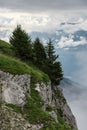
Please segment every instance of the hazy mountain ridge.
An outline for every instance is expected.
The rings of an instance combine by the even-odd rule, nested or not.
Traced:
[[[78,126],[78,129],[80,130],[84,130],[86,129],[86,125],[84,124],[86,124],[87,110],[87,87],[78,83],[74,82],[70,79],[64,78],[61,82],[60,86],[63,90],[64,95],[68,102],[70,107],[71,107],[72,110],[76,117],[77,122]],[[84,83],[83,80],[82,83]]]
[[[63,90],[63,92],[65,96],[68,100],[75,100],[79,98],[85,91],[86,90],[83,86],[84,89],[82,89],[82,85],[71,80],[66,78],[65,78],[61,81],[60,86]]]

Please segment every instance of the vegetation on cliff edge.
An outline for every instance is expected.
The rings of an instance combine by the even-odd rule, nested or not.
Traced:
[[[0,54],[0,70],[2,70],[6,72],[9,72],[15,75],[16,74],[20,74],[18,75],[23,74],[30,74],[35,82],[41,82],[41,81],[45,82],[45,83],[49,81],[49,77],[43,72],[38,69],[34,68],[19,60],[2,54]]]
[[[51,40],[49,40],[46,47],[45,47],[39,38],[36,38],[35,41],[31,41],[31,39],[25,31],[21,29],[21,26],[16,26],[18,27],[14,30],[12,35],[10,39],[11,44],[7,44],[7,43],[1,40],[0,41],[0,70],[14,74],[30,74],[32,83],[31,84],[31,96],[26,98],[26,103],[22,108],[18,106],[11,104],[6,104],[10,112],[10,108],[18,114],[22,114],[23,118],[28,121],[32,124],[43,124],[43,128],[40,130],[71,130],[68,124],[65,123],[61,117],[61,120],[58,119],[59,122],[57,124],[55,121],[48,112],[49,111],[53,110],[53,108],[52,107],[48,105],[46,109],[47,109],[47,111],[43,111],[42,108],[43,102],[38,92],[38,91],[35,90],[35,83],[39,82],[43,82],[47,83],[49,81],[49,77],[54,85],[58,85],[63,76],[63,74],[61,64],[59,61],[56,61],[58,57],[55,53],[55,50]],[[0,103],[0,108],[2,107],[2,103]]]

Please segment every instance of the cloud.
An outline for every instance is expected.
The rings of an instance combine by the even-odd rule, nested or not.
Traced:
[[[72,94],[74,96],[74,92],[73,94],[71,93],[70,92],[68,96],[70,97],[68,98],[67,99],[67,100],[69,104],[70,108],[71,107],[73,114],[74,114],[77,121],[78,129],[81,130],[86,130],[87,127],[86,126],[87,112],[87,101],[86,103],[87,99],[87,95],[86,97],[87,93],[87,90],[84,90],[86,91],[82,94],[79,94],[79,98],[78,98],[74,100],[69,100],[73,98],[71,96]],[[66,93],[65,96],[67,97]]]
[[[43,0],[45,1],[38,0],[34,1],[36,0],[14,0],[16,1],[8,0],[0,0],[0,7],[5,8],[13,9],[17,10],[26,11],[30,11],[34,12],[39,11],[47,11],[62,10],[70,10],[79,9],[77,8],[81,9],[81,8],[83,9],[87,7],[87,5],[86,7],[87,1],[85,0],[72,0],[74,1],[70,0],[53,0],[55,1],[51,0]]]
[[[71,81],[73,80],[67,79],[63,79],[63,81],[61,83],[61,87],[63,88],[63,92],[68,102],[70,107],[71,107],[72,111],[75,116],[77,122],[78,128],[78,130],[86,130],[87,126],[86,126],[87,110],[87,88],[84,87],[83,82],[80,83],[82,84],[80,84],[76,82]],[[79,75],[79,77],[81,76],[83,75]],[[74,72],[75,74],[75,71]]]
[[[68,37],[63,37],[63,35],[58,43],[58,47],[61,48],[66,48],[66,49],[70,47],[78,47],[76,46],[87,44],[87,40],[83,37],[80,37],[80,41],[74,41],[73,39],[73,35],[70,36],[72,37],[66,38]]]
[[[87,128],[86,122],[87,116],[87,56],[86,58],[87,54],[87,45],[83,45],[81,48],[77,47],[78,48],[75,52],[74,50],[75,49],[73,49],[66,51],[62,49],[61,48],[61,52],[60,54],[58,50],[57,54],[58,52],[60,57],[61,56],[62,63],[64,71],[64,73],[66,73],[72,77],[71,79],[74,81],[79,83],[81,85],[78,85],[78,91],[80,87],[82,89],[81,92],[81,93],[76,94],[76,96],[75,96],[76,88],[74,85],[73,88],[75,92],[71,91],[72,92],[68,93],[69,90],[71,90],[71,84],[68,88],[68,92],[67,89],[67,84],[66,87],[66,91],[65,95],[69,104],[70,108],[71,107],[73,114],[74,114],[77,121],[78,129],[81,130],[86,130]],[[75,97],[76,97],[77,98],[72,98],[72,96]],[[83,46],[83,50],[82,48]],[[62,57],[61,55],[62,53]]]
[[[3,35],[5,32],[9,31],[8,32],[10,36],[12,32],[17,25],[17,24],[21,24],[23,29],[25,29],[28,33],[34,31],[41,31],[39,32],[50,30],[48,31],[52,30],[52,27],[54,30],[54,25],[52,25],[51,19],[49,15],[45,14],[39,14],[35,13],[35,14],[28,13],[14,12],[14,11],[12,12],[8,10],[6,12],[6,8],[2,13],[2,9],[1,8],[0,17],[0,38],[2,38],[5,36]],[[51,29],[49,25],[47,28],[47,24],[48,26],[50,22],[51,27]],[[4,30],[4,33],[3,32]]]
[[[85,37],[82,36],[83,39],[77,40],[79,41],[74,41],[73,37],[74,33],[80,30],[82,30],[87,31],[87,20],[86,13],[83,11],[77,12],[74,14],[75,13],[65,12],[60,12],[56,14],[57,13],[48,14],[50,13],[39,13],[39,15],[36,11],[36,13],[18,12],[13,10],[7,9],[1,9],[0,7],[0,38],[8,41],[11,34],[14,29],[17,25],[17,24],[21,24],[23,29],[25,29],[28,33],[33,32],[47,32],[48,34],[53,33],[57,36],[55,37],[59,36],[57,37],[61,39],[54,39],[59,42],[57,46],[61,48],[64,47],[67,49],[69,49],[70,46],[73,47],[80,45],[82,45],[86,43],[86,41]],[[8,35],[4,35],[3,31],[6,32],[8,31]],[[67,36],[68,34],[68,38]]]
[[[14,10],[12,9],[17,10],[24,11],[29,12],[27,11],[32,12],[36,12],[40,11],[44,12],[48,11],[63,10],[72,10],[77,9],[75,10],[79,9],[83,9],[85,8],[86,10],[87,1],[85,0],[72,0],[74,1],[70,0],[65,0],[67,1],[61,0],[53,0],[55,1],[51,0],[43,0],[45,1],[37,0],[14,0],[16,1],[8,0],[4,1],[6,0],[0,0],[0,7],[4,8],[8,8]]]
[[[82,30],[87,31],[87,18],[84,18],[85,14],[86,13],[79,15],[77,12],[77,14],[73,16],[74,15],[70,16],[67,15],[68,18],[64,17],[66,18],[64,18],[65,20],[66,21],[62,20],[60,26],[59,25],[58,30],[62,30],[67,33],[72,33],[72,34],[77,31],[80,30]],[[65,22],[62,22],[63,21]]]
[[[87,62],[86,58],[87,52],[84,46],[84,50],[80,51],[80,50],[75,53],[77,63],[78,67],[76,71],[72,73],[72,74],[74,78],[75,79],[80,83],[87,87]]]

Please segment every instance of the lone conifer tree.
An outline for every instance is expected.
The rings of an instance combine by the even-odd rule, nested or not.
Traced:
[[[10,38],[10,43],[14,46],[17,51],[19,57],[23,60],[27,60],[32,59],[32,51],[31,40],[27,33],[26,34],[25,30],[22,30],[21,25],[17,25],[17,26],[13,32],[12,36]]]
[[[47,57],[48,61],[52,64],[55,62],[58,57],[58,55],[55,55],[55,49],[52,43],[52,40],[50,38],[49,40],[46,47]]]
[[[54,85],[58,85],[62,79],[63,78],[63,74],[61,64],[58,60],[57,62],[58,58],[58,55],[55,54],[55,49],[52,43],[52,41],[50,38],[49,41],[47,44],[46,49],[47,59],[45,71],[49,76],[51,80],[52,84],[52,87]]]
[[[44,64],[45,64],[46,56],[46,54],[45,49],[39,38],[36,38],[33,44],[33,50],[35,54],[35,59],[34,57],[36,65],[41,69],[42,69]]]

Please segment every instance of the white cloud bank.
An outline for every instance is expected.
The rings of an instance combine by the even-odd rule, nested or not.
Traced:
[[[80,45],[84,45],[87,44],[87,40],[83,37],[82,38],[81,36],[79,41],[74,41],[72,37],[74,36],[68,38],[63,36],[62,36],[59,42],[58,41],[58,46],[59,48],[63,48],[68,49],[70,47],[75,47]]]
[[[83,37],[78,41],[75,42],[72,37],[73,37],[73,33],[74,33],[79,30],[83,30],[87,31],[87,17],[85,12],[84,11],[82,12],[80,11],[76,12],[68,11],[70,12],[64,11],[66,12],[61,11],[54,13],[39,13],[41,14],[35,13],[17,12],[15,12],[9,9],[4,9],[0,8],[0,39],[2,39],[8,41],[9,41],[9,38],[12,33],[12,32],[17,25],[17,24],[21,24],[24,29],[29,33],[33,31],[41,32],[45,32],[52,33],[57,31],[55,30],[61,30],[70,35],[70,36],[68,39],[66,36],[62,36],[58,44],[58,47],[62,48],[67,47],[73,46],[74,47],[80,45],[86,44],[87,42],[85,38]],[[57,35],[59,35],[58,33]]]

